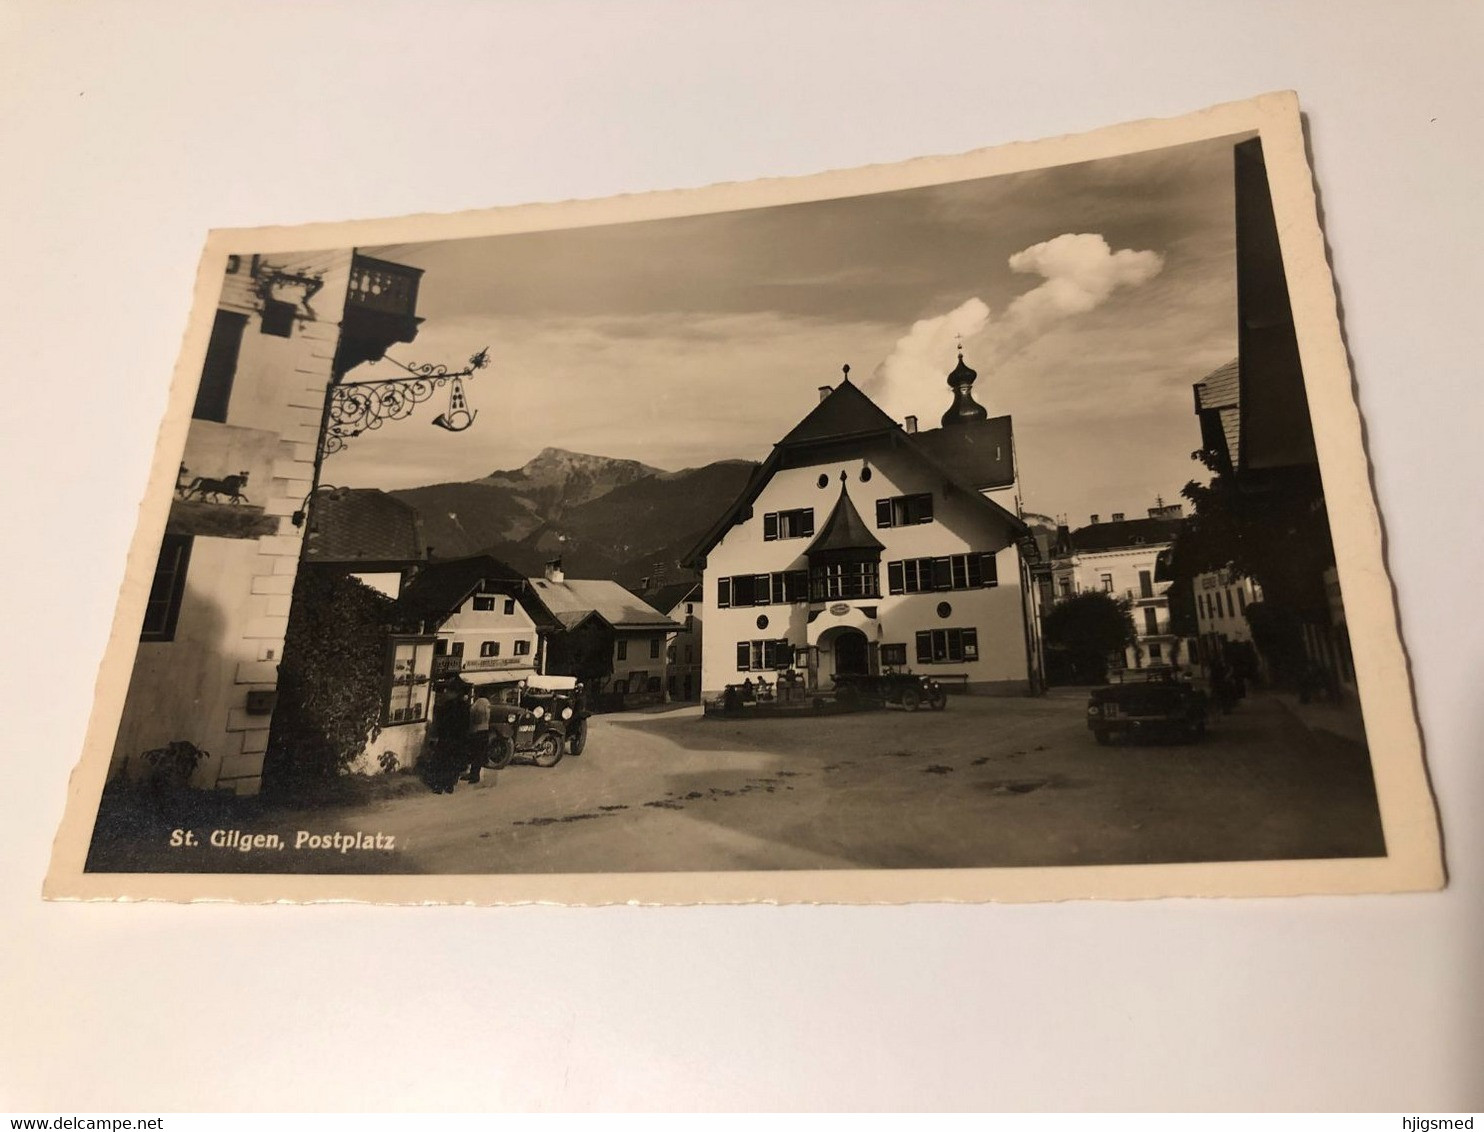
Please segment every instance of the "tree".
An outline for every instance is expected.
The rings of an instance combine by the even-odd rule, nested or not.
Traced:
[[[311,567],[298,571],[278,683],[278,698],[264,766],[264,790],[281,794],[313,787],[341,775],[380,731],[388,633],[396,629],[395,602],[355,579]]]
[[[1100,591],[1089,591],[1063,599],[1054,605],[1043,620],[1043,638],[1046,647],[1047,677],[1049,683],[1101,683],[1106,681],[1109,659],[1135,643],[1136,635],[1128,601]]]

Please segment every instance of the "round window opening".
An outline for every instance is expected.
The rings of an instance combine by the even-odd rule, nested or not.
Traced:
[[[756,625],[759,630],[766,630],[769,624],[769,618],[765,615],[759,615],[756,620]]]
[[[950,603],[945,601],[938,603],[936,610],[937,614],[940,618],[945,619],[951,616],[953,611]]]
[[[873,474],[871,468],[867,467],[863,467],[860,472],[860,480],[863,482],[867,482],[871,480]]]
[[[827,474],[821,473],[818,478],[817,483],[819,488],[823,489],[827,487],[829,483],[829,478]]]

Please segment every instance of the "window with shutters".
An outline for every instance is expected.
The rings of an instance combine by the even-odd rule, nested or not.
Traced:
[[[1153,596],[1152,581],[1152,576],[1150,571],[1139,571],[1138,575],[1139,581],[1140,598],[1149,598]]]
[[[768,541],[806,537],[814,535],[814,515],[813,508],[798,509],[768,513],[764,514],[764,539]]]
[[[717,583],[717,608],[729,608],[732,604],[732,590],[730,577],[720,577]]]
[[[500,642],[496,641],[483,641],[480,646],[480,656],[486,658],[499,657],[501,649]]]
[[[928,523],[933,520],[933,497],[930,492],[877,499],[876,524],[878,528],[898,527]]]
[[[1151,607],[1146,607],[1143,611],[1146,635],[1155,635],[1159,632],[1157,620],[1157,613],[1155,609]]]
[[[973,553],[938,558],[909,559],[887,562],[888,586],[890,594],[906,594],[997,586],[997,568],[994,553]]]
[[[896,668],[903,667],[907,664],[907,647],[905,643],[881,644],[880,653],[880,661],[883,666]]]
[[[718,579],[718,608],[761,606],[808,601],[808,571],[796,570],[767,574],[732,576]],[[693,623],[688,617],[687,628]]]
[[[920,631],[916,633],[916,661],[923,664],[972,662],[979,660],[976,628],[951,628]]]
[[[774,671],[788,668],[794,663],[795,649],[787,639],[776,639],[743,641],[737,643],[737,671]]]

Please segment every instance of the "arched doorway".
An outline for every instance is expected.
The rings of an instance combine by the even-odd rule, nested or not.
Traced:
[[[834,675],[869,675],[869,657],[868,642],[864,633],[854,629],[842,629],[833,641],[834,661]]]

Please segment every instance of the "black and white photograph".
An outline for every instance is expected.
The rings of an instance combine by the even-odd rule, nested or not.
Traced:
[[[1389,608],[1358,612],[1352,580],[1385,567],[1346,555],[1335,530],[1371,504],[1359,447],[1338,456],[1329,414],[1355,412],[1326,347],[1334,294],[1292,254],[1295,207],[1272,170],[1290,160],[1298,116],[1282,98],[1237,112],[998,166],[951,160],[858,179],[675,197],[615,218],[590,212],[416,238],[414,224],[365,225],[344,246],[293,245],[294,230],[214,235],[157,465],[170,470],[118,615],[119,712],[96,719],[81,871],[95,891],[128,876],[287,877],[306,896],[319,877],[524,878],[490,896],[559,894],[555,879],[582,876],[626,899],[625,876],[763,877],[851,875],[851,898],[873,900],[909,876],[990,878],[1003,871],[1034,897],[1039,876],[1131,873],[1134,893],[1157,894],[1159,865],[1354,864],[1380,871],[1291,882],[1299,888],[1436,884],[1436,836],[1387,825],[1382,758],[1405,810],[1426,804],[1415,733],[1376,724],[1410,697]],[[1184,892],[1223,891],[1223,881],[1185,872]]]

